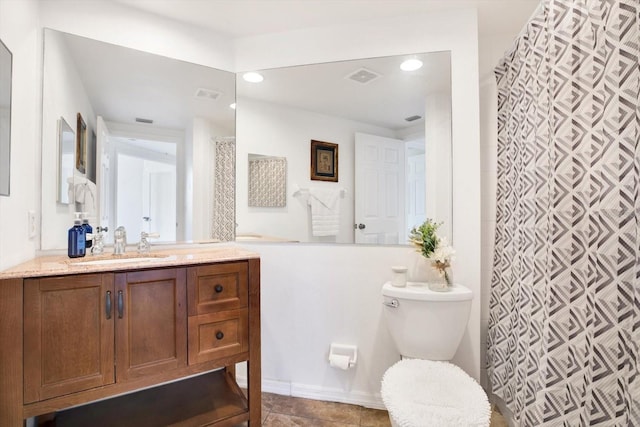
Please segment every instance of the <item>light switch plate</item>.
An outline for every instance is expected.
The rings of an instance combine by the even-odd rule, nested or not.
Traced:
[[[37,230],[36,221],[36,212],[32,210],[28,210],[28,234],[29,238],[33,238],[36,237]]]

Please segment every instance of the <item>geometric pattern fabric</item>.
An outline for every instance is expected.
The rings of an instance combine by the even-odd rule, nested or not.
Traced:
[[[249,173],[248,206],[253,207],[286,207],[286,181],[287,163],[286,158],[278,158],[266,157],[266,158],[249,159]]]
[[[545,0],[495,71],[498,88],[498,173],[495,247],[491,287],[487,361],[491,391],[503,400],[521,426],[640,426],[640,101],[640,1]]]
[[[213,211],[212,238],[225,242],[235,240],[235,138],[222,138],[215,141],[215,170],[213,194]]]

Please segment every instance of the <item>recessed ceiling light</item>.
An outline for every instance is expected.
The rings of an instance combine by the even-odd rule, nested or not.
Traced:
[[[400,66],[400,68],[404,71],[414,71],[422,67],[423,63],[419,60],[414,58],[413,59],[409,59],[404,61]]]
[[[243,79],[248,82],[256,83],[264,81],[264,77],[260,74],[256,72],[248,72],[243,75]]]
[[[229,108],[230,106],[230,108],[235,110],[236,108],[236,103],[231,103],[233,104],[230,104]]]

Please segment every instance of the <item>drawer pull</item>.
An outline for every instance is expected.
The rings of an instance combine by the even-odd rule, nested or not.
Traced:
[[[224,337],[224,336],[223,332],[219,331],[215,335],[218,340],[222,340]]]
[[[106,294],[106,320],[111,319],[112,304],[111,291],[107,291]]]
[[[123,291],[118,291],[117,307],[118,311],[118,318],[122,319],[123,317],[124,304],[123,297]]]
[[[219,284],[215,285],[214,289],[216,293],[221,293],[223,290],[223,286]]]

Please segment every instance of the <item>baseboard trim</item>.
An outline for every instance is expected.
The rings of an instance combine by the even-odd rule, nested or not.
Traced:
[[[316,400],[328,401],[344,403],[362,406],[375,409],[386,410],[379,393],[373,395],[369,393],[354,391],[349,392],[339,389],[334,389],[298,383],[292,383],[266,379],[262,379],[262,391],[281,395],[305,398]],[[239,386],[245,388],[247,385],[247,377],[238,375],[236,379]]]
[[[338,402],[362,406],[369,408],[386,410],[379,393],[373,394],[357,391],[352,391],[348,392],[341,389],[334,389],[298,383],[291,383],[291,396],[320,400]]]
[[[264,392],[282,395],[291,396],[291,383],[287,382],[280,381],[274,380],[262,379],[261,385],[262,387],[262,391]],[[247,376],[237,375],[236,380],[237,384],[242,388],[247,388]]]

